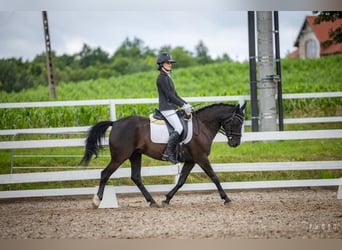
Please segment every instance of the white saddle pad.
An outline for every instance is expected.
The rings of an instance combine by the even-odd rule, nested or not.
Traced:
[[[167,127],[165,123],[150,121],[150,129],[151,141],[155,143],[160,143],[165,144],[168,142],[169,138],[169,133]],[[183,144],[185,144],[191,141],[193,133],[193,126],[192,119],[189,119],[187,123],[188,125],[188,132],[187,136],[184,141],[180,142]]]

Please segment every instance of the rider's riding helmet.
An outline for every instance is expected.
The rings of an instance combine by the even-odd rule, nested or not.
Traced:
[[[164,52],[160,54],[157,59],[158,70],[162,69],[161,68],[163,63],[168,62],[172,63],[176,63],[176,62],[169,53],[165,52]]]

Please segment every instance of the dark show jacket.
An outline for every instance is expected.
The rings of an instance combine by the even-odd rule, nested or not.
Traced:
[[[158,89],[159,101],[159,109],[160,111],[169,110],[175,110],[179,107],[181,107],[187,102],[180,97],[178,95],[175,89],[174,84],[171,78],[166,72],[162,71],[160,71],[160,73],[157,79],[156,84]]]

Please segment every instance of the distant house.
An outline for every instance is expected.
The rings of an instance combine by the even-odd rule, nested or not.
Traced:
[[[338,19],[334,22],[322,22],[319,24],[314,24],[315,16],[307,16],[304,21],[304,22],[296,39],[294,45],[298,49],[293,52],[286,57],[291,58],[299,58],[303,59],[312,58],[317,58],[334,54],[338,54],[342,53],[342,44],[333,44],[326,48],[321,45],[323,41],[329,40],[329,33],[330,31],[342,26],[342,19]]]

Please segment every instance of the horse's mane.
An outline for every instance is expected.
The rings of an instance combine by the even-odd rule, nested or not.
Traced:
[[[207,106],[206,106],[202,108],[201,108],[194,113],[198,113],[198,114],[208,109],[210,109],[216,107],[222,106],[227,107],[227,106],[230,107],[235,107],[235,105],[228,104],[222,103],[218,103],[214,104],[211,105]]]

